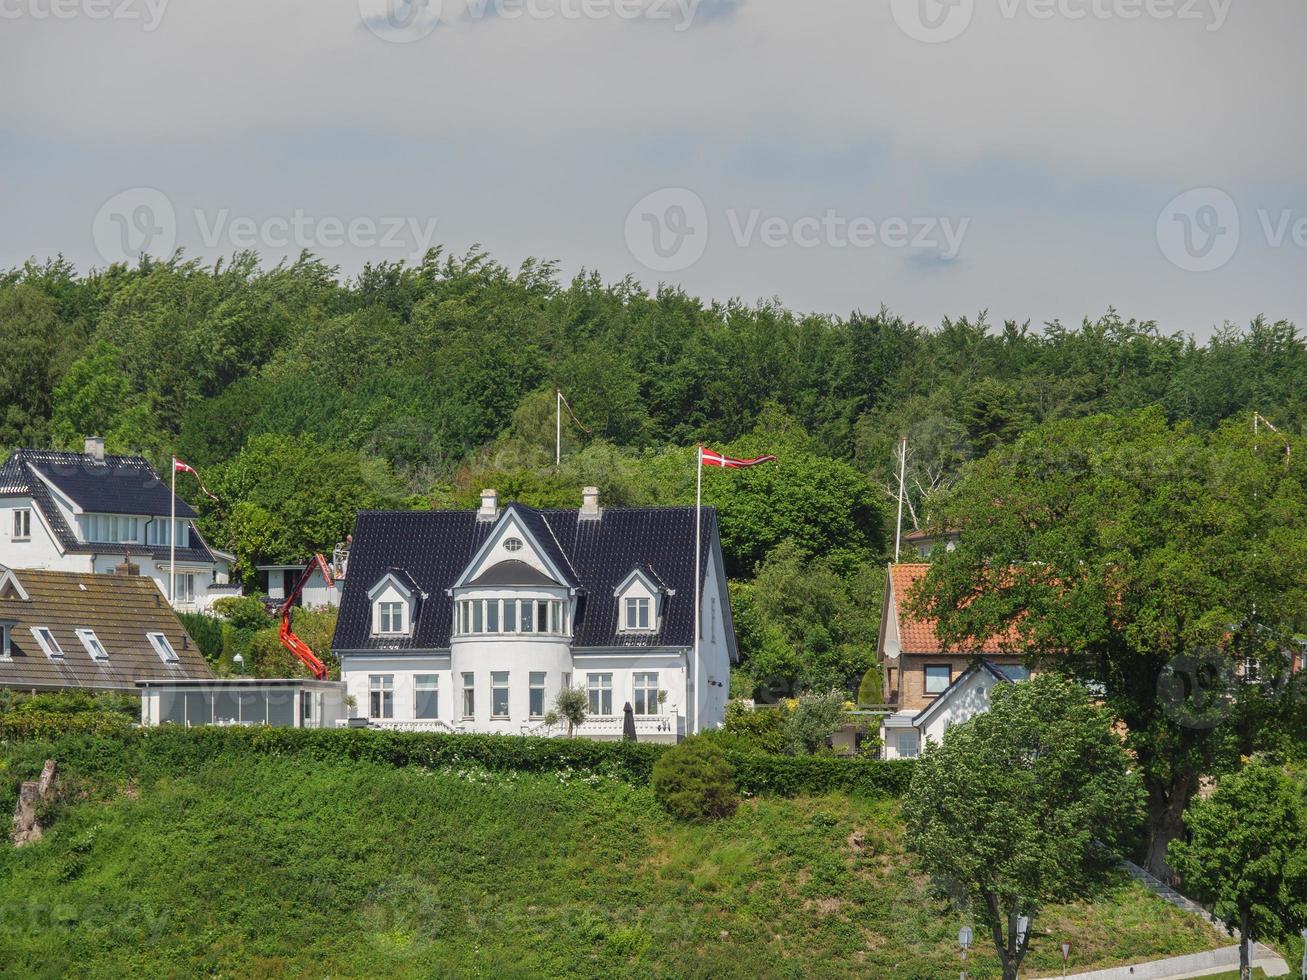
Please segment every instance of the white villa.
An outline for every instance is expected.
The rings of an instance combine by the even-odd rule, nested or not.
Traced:
[[[85,453],[19,449],[0,468],[0,565],[16,569],[143,575],[151,578],[165,596],[169,594],[172,493],[144,457],[105,455],[103,438],[88,438]],[[230,584],[229,575],[233,557],[209,547],[195,526],[196,512],[180,498],[176,502],[176,610],[206,611],[217,597],[241,594],[239,587]]]
[[[699,568],[701,635],[695,646],[695,508],[601,508],[597,489],[586,488],[580,509],[538,510],[515,503],[501,509],[495,491],[484,491],[477,511],[363,512],[357,516],[334,647],[353,707],[350,714],[386,728],[519,734],[561,734],[545,720],[561,688],[576,687],[586,691],[590,713],[578,735],[604,739],[621,738],[626,704],[631,704],[639,739],[669,741],[722,724],[736,646],[715,511],[702,510],[702,562]]]

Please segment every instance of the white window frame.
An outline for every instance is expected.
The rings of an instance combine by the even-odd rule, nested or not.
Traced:
[[[624,601],[624,630],[628,632],[651,632],[653,628],[653,619],[652,600],[646,596],[627,596]],[[644,624],[640,624],[641,614],[643,614]]]
[[[387,600],[378,602],[378,635],[403,635],[407,633],[406,624],[406,603],[401,600]]]
[[[195,583],[196,573],[192,571],[179,572],[175,576],[176,581],[175,585],[176,593],[174,602],[194,603],[196,594]]]
[[[462,672],[462,719],[471,720],[475,718],[475,672]]]
[[[31,519],[32,513],[31,508],[18,508],[13,511],[13,534],[12,541],[31,541]]]
[[[511,708],[510,683],[510,671],[491,671],[491,718],[495,720],[506,720],[510,718]],[[496,711],[496,698],[502,692],[503,698],[503,712]]]
[[[429,674],[414,674],[414,718],[418,720],[433,720],[439,718],[439,673],[427,673]],[[433,704],[434,714],[427,716],[419,713],[419,697],[420,693],[432,693],[434,697]]]
[[[54,660],[65,660],[65,654],[50,628],[42,626],[30,627],[31,635],[49,659]]]
[[[394,674],[369,674],[369,680],[368,719],[373,720],[388,720],[394,718]]]
[[[587,681],[588,709],[590,714],[600,717],[613,717],[613,672],[596,672],[587,674]],[[607,702],[607,711],[603,710],[604,706],[605,694]]]
[[[76,635],[92,659],[99,662],[107,662],[109,658],[108,652],[93,629],[75,629]]]
[[[165,634],[161,632],[150,632],[146,635],[156,652],[165,663],[178,663],[180,658]]]
[[[659,714],[658,694],[659,690],[659,672],[638,671],[633,673],[633,707],[636,715],[651,716]],[[645,710],[641,711],[641,703],[643,699]]]
[[[905,730],[901,730],[896,733],[895,742],[897,757],[901,759],[917,758],[920,754],[920,748],[921,738],[919,732],[913,728]],[[910,745],[906,740],[911,739]]]
[[[531,719],[539,719],[544,717],[546,709],[546,692],[547,672],[529,672],[529,691],[528,714]],[[539,693],[539,711],[533,710],[536,708],[535,699],[537,692]]]

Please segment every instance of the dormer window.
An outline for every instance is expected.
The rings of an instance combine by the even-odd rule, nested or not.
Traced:
[[[369,591],[369,598],[372,604],[372,635],[382,637],[411,636],[416,613],[415,606],[418,593],[412,580],[405,572],[396,569],[385,574]]]
[[[650,629],[651,617],[650,608],[651,600],[647,597],[628,597],[625,602],[625,629],[633,631]]]

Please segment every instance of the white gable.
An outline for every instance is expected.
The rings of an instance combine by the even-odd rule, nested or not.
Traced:
[[[557,568],[544,552],[540,542],[527,529],[514,509],[510,506],[501,516],[495,528],[454,584],[454,589],[465,586],[499,563],[510,560],[522,562],[560,583],[567,581],[564,570]]]

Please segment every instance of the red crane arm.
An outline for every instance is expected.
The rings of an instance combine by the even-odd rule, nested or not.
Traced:
[[[315,554],[303,572],[294,588],[288,595],[279,610],[280,625],[279,636],[282,645],[302,662],[317,680],[326,680],[328,675],[328,668],[314,653],[310,646],[293,632],[291,624],[291,615],[296,601],[315,570],[321,570],[326,582],[330,585],[333,580],[330,570],[321,554]]]

